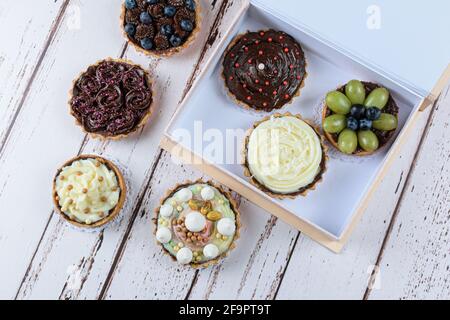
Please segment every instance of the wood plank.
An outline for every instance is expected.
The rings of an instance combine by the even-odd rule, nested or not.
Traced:
[[[30,85],[38,70],[60,23],[68,4],[68,0],[59,0],[57,1],[46,1],[37,6],[30,5],[23,1],[1,1],[0,6],[0,19],[1,23],[0,34],[2,41],[8,45],[3,45],[0,49],[0,91],[0,150],[10,130],[10,126],[14,121],[29,90]]]
[[[277,299],[362,299],[370,279],[371,273],[381,247],[397,202],[402,191],[418,146],[429,116],[429,110],[421,115],[409,140],[402,147],[399,158],[395,160],[380,187],[376,192],[354,233],[341,254],[336,255],[321,247],[309,239],[301,235],[286,270],[276,296]]]
[[[147,126],[137,134],[123,141],[115,142],[101,142],[88,139],[82,146],[82,152],[102,154],[116,159],[126,167],[130,180],[131,189],[129,194],[130,206],[122,212],[122,220],[114,226],[98,234],[85,234],[72,230],[61,223],[57,217],[51,216],[49,224],[18,294],[18,298],[32,298],[39,297],[71,299],[96,298],[102,295],[104,285],[108,278],[111,265],[115,263],[116,255],[121,253],[133,223],[143,208],[150,181],[160,154],[158,146],[163,130],[170,118],[172,113],[184,94],[183,89],[188,88],[195,79],[216,40],[222,35],[218,30],[209,36],[210,28],[217,29],[221,20],[230,2],[226,1],[221,5],[208,5],[204,2],[204,11],[203,26],[193,47],[186,49],[182,54],[166,59],[151,58],[138,54],[132,49],[128,49],[125,56],[151,70],[155,77],[157,95],[156,99],[157,109]],[[78,286],[73,287],[74,277],[80,279]],[[69,274],[66,273],[67,268],[74,271]]]
[[[368,298],[374,299],[450,299],[450,189],[450,138],[449,134],[450,116],[450,88],[447,88],[433,112],[430,124],[424,137],[423,144],[416,160],[413,165],[411,174],[397,209],[397,213],[388,238],[379,258],[378,286],[368,291]]]
[[[81,14],[82,26],[79,30],[65,27],[58,28],[31,86],[0,157],[0,198],[1,208],[9,208],[0,212],[2,219],[9,222],[0,224],[0,250],[2,262],[0,266],[0,282],[4,289],[0,293],[3,298],[15,297],[18,288],[27,270],[27,266],[39,243],[44,230],[48,227],[49,217],[52,213],[51,192],[51,181],[57,167],[65,160],[73,156],[79,148],[84,135],[74,124],[74,120],[68,113],[67,94],[73,79],[78,75],[81,70],[102,57],[119,55],[124,44],[117,18],[120,12],[120,0],[106,0],[92,1],[85,0],[76,2]],[[71,12],[66,12],[61,21],[61,25],[66,25],[71,16]],[[105,18],[98,24],[98,12],[103,12]],[[44,189],[49,190],[45,199]],[[22,199],[21,195],[26,195],[26,202]]]

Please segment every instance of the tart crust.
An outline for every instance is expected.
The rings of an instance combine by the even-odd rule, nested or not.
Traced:
[[[304,119],[298,114],[294,115],[288,112],[283,114],[277,113],[267,116],[253,124],[252,128],[248,130],[244,139],[244,143],[242,151],[242,155],[244,171],[244,175],[250,179],[251,184],[270,196],[281,200],[289,198],[289,199],[293,199],[299,196],[306,196],[309,191],[315,190],[317,185],[323,180],[323,176],[327,169],[326,164],[328,160],[327,151],[328,149],[324,143],[324,139],[320,132],[319,128],[309,121]],[[294,192],[286,194],[278,193],[271,190],[254,178],[249,168],[247,153],[248,155],[248,145],[250,137],[254,129],[264,122],[268,120],[272,117],[281,118],[287,116],[291,116],[303,121],[313,128],[320,140],[322,151],[322,160],[320,164],[320,170],[312,183]]]
[[[121,4],[120,26],[123,35],[127,41],[127,43],[131,44],[135,49],[137,51],[144,54],[156,57],[169,57],[175,54],[180,52],[189,46],[195,39],[200,29],[201,21],[201,8],[200,4],[198,0],[194,0],[196,4],[195,15],[196,13],[195,22],[195,27],[192,31],[190,35],[183,44],[177,47],[172,47],[168,49],[164,50],[147,50],[141,47],[137,44],[130,40],[127,34],[124,29],[125,23],[125,18],[126,10],[125,3]]]
[[[101,227],[114,220],[118,215],[122,209],[124,205],[126,198],[127,189],[125,180],[121,172],[117,166],[110,161],[104,158],[100,157],[96,155],[91,155],[87,154],[85,155],[80,155],[71,159],[67,161],[58,169],[56,174],[53,180],[52,195],[53,200],[56,211],[61,217],[69,223],[77,227],[82,228],[89,229],[93,229]],[[67,215],[62,212],[58,201],[58,197],[56,189],[56,180],[60,174],[63,169],[67,166],[69,166],[74,162],[78,160],[82,160],[84,159],[94,159],[98,161],[106,166],[115,173],[118,183],[120,190],[120,194],[119,199],[117,204],[108,215],[104,218],[90,225],[78,222],[70,219]]]
[[[249,32],[245,32],[235,36],[235,37],[229,44],[224,52],[225,52],[224,56],[222,60],[221,69],[221,77],[223,81],[227,94],[234,103],[240,106],[249,111],[254,111],[258,113],[266,112],[271,112],[275,110],[279,110],[283,108],[292,104],[294,99],[300,96],[302,90],[305,86],[305,82],[309,75],[307,71],[308,66],[308,62],[305,54],[304,53],[305,72],[302,81],[298,87],[297,91],[292,96],[289,101],[286,102],[281,108],[268,110],[255,108],[241,100],[238,99],[231,91],[226,84],[226,80],[224,72],[224,63],[226,53],[235,45],[236,45],[238,41]],[[257,32],[267,32],[272,29],[262,29]]]
[[[350,156],[360,156],[358,157],[368,156],[374,154],[384,147],[390,140],[396,131],[396,129],[387,132],[387,137],[384,142],[380,142],[378,149],[372,152],[369,152],[364,150],[358,146],[357,150],[352,154],[347,154]],[[330,143],[335,148],[340,152],[338,145],[338,135],[329,133],[324,130],[322,130],[325,136]],[[386,106],[383,110],[388,111],[390,110],[384,110],[389,106],[395,110],[395,112],[384,112],[394,115],[398,119],[398,112],[399,108],[390,93],[388,102]],[[366,92],[366,96],[375,89],[383,87],[375,83],[361,81],[365,88]],[[324,101],[322,112],[322,123],[328,116],[333,114]],[[345,94],[345,85],[336,89],[336,90]],[[378,134],[376,138],[379,138]]]
[[[135,63],[130,60],[119,58],[114,58],[108,57],[95,63],[91,65],[83,71],[73,80],[71,88],[68,95],[68,102],[69,110],[70,114],[74,117],[76,125],[80,127],[84,133],[95,139],[108,140],[120,140],[135,132],[146,124],[153,113],[155,96],[154,85],[149,73],[141,66]],[[71,103],[73,96],[73,92],[77,82],[84,73],[91,67],[96,67],[100,64],[105,61],[109,61],[121,63],[125,63],[138,68],[142,69],[145,75],[147,83],[150,88],[152,96],[152,101],[145,115],[135,127],[127,133],[124,133],[112,136],[102,135],[104,134],[88,132],[84,127],[82,123],[78,120],[72,108]]]
[[[155,210],[155,216],[153,220],[155,227],[154,231],[155,239],[157,230],[159,213],[161,207],[167,199],[174,195],[177,191],[185,187],[197,184],[205,184],[215,188],[223,195],[225,196],[230,203],[231,208],[235,214],[235,218],[236,230],[234,235],[233,240],[228,249],[228,250],[212,260],[206,261],[202,263],[198,263],[192,262],[188,264],[191,268],[197,269],[206,268],[211,266],[216,265],[223,259],[227,257],[232,250],[236,247],[236,242],[240,236],[240,229],[241,225],[240,218],[240,213],[236,201],[232,198],[231,194],[210,180],[205,182],[201,179],[197,179],[199,180],[193,181],[188,180],[182,183],[177,184],[171,189],[166,192],[165,196],[161,198],[159,205]],[[176,258],[160,243],[156,241],[157,245],[161,246],[164,253],[170,257],[173,261],[177,262]]]

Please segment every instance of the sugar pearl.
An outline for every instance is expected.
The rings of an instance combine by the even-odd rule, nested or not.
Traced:
[[[175,194],[176,199],[181,202],[186,202],[191,199],[192,199],[193,195],[191,190],[187,188],[184,188],[180,190]]]
[[[213,259],[217,257],[219,253],[219,250],[217,246],[213,244],[208,244],[203,248],[203,252],[204,256],[208,259]]]
[[[185,224],[187,229],[192,232],[199,232],[203,230],[205,228],[206,224],[206,218],[200,213],[196,211],[193,211],[186,215]]]
[[[172,216],[174,207],[169,204],[165,204],[161,206],[160,211],[159,211],[161,216],[168,218]]]
[[[178,262],[182,264],[188,264],[192,261],[193,255],[192,251],[189,248],[185,247],[183,248],[181,248],[177,253],[176,257]]]
[[[156,233],[156,235],[157,241],[164,244],[169,242],[171,240],[172,236],[170,229],[169,229],[166,227],[159,227]]]
[[[232,236],[234,233],[236,228],[235,223],[232,219],[228,218],[223,218],[219,220],[217,225],[217,229],[220,234],[227,236]]]
[[[214,191],[211,187],[207,186],[201,190],[201,195],[202,199],[206,201],[211,200],[213,199],[215,195]]]

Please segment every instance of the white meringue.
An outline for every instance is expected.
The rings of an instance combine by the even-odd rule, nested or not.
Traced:
[[[182,264],[188,264],[192,261],[193,255],[192,251],[188,248],[187,247],[183,247],[177,252],[176,257],[178,262]]]
[[[206,224],[206,218],[200,213],[196,211],[192,211],[186,215],[185,221],[185,225],[188,230],[192,232],[199,232],[203,230],[205,228]]]
[[[186,188],[179,190],[175,195],[176,199],[181,202],[186,202],[192,199],[193,195],[192,191],[188,188]]]
[[[208,259],[211,259],[216,258],[219,254],[219,249],[216,245],[212,244],[208,244],[203,248],[203,252],[204,256]]]
[[[217,229],[219,233],[226,236],[230,236],[234,235],[236,227],[235,223],[232,219],[228,218],[223,218],[219,220],[217,224]]]
[[[168,243],[171,239],[172,238],[172,234],[170,230],[166,227],[159,227],[156,233],[156,235],[157,241],[163,244],[164,244]]]
[[[214,191],[211,187],[207,186],[201,190],[201,196],[203,200],[208,201],[213,199],[215,195]]]
[[[166,204],[162,205],[159,212],[160,212],[160,215],[166,218],[168,218],[172,216],[174,208],[169,204]]]

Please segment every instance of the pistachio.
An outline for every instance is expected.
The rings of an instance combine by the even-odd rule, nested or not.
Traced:
[[[221,214],[217,211],[210,211],[207,215],[207,219],[213,221],[217,221],[221,218]]]

